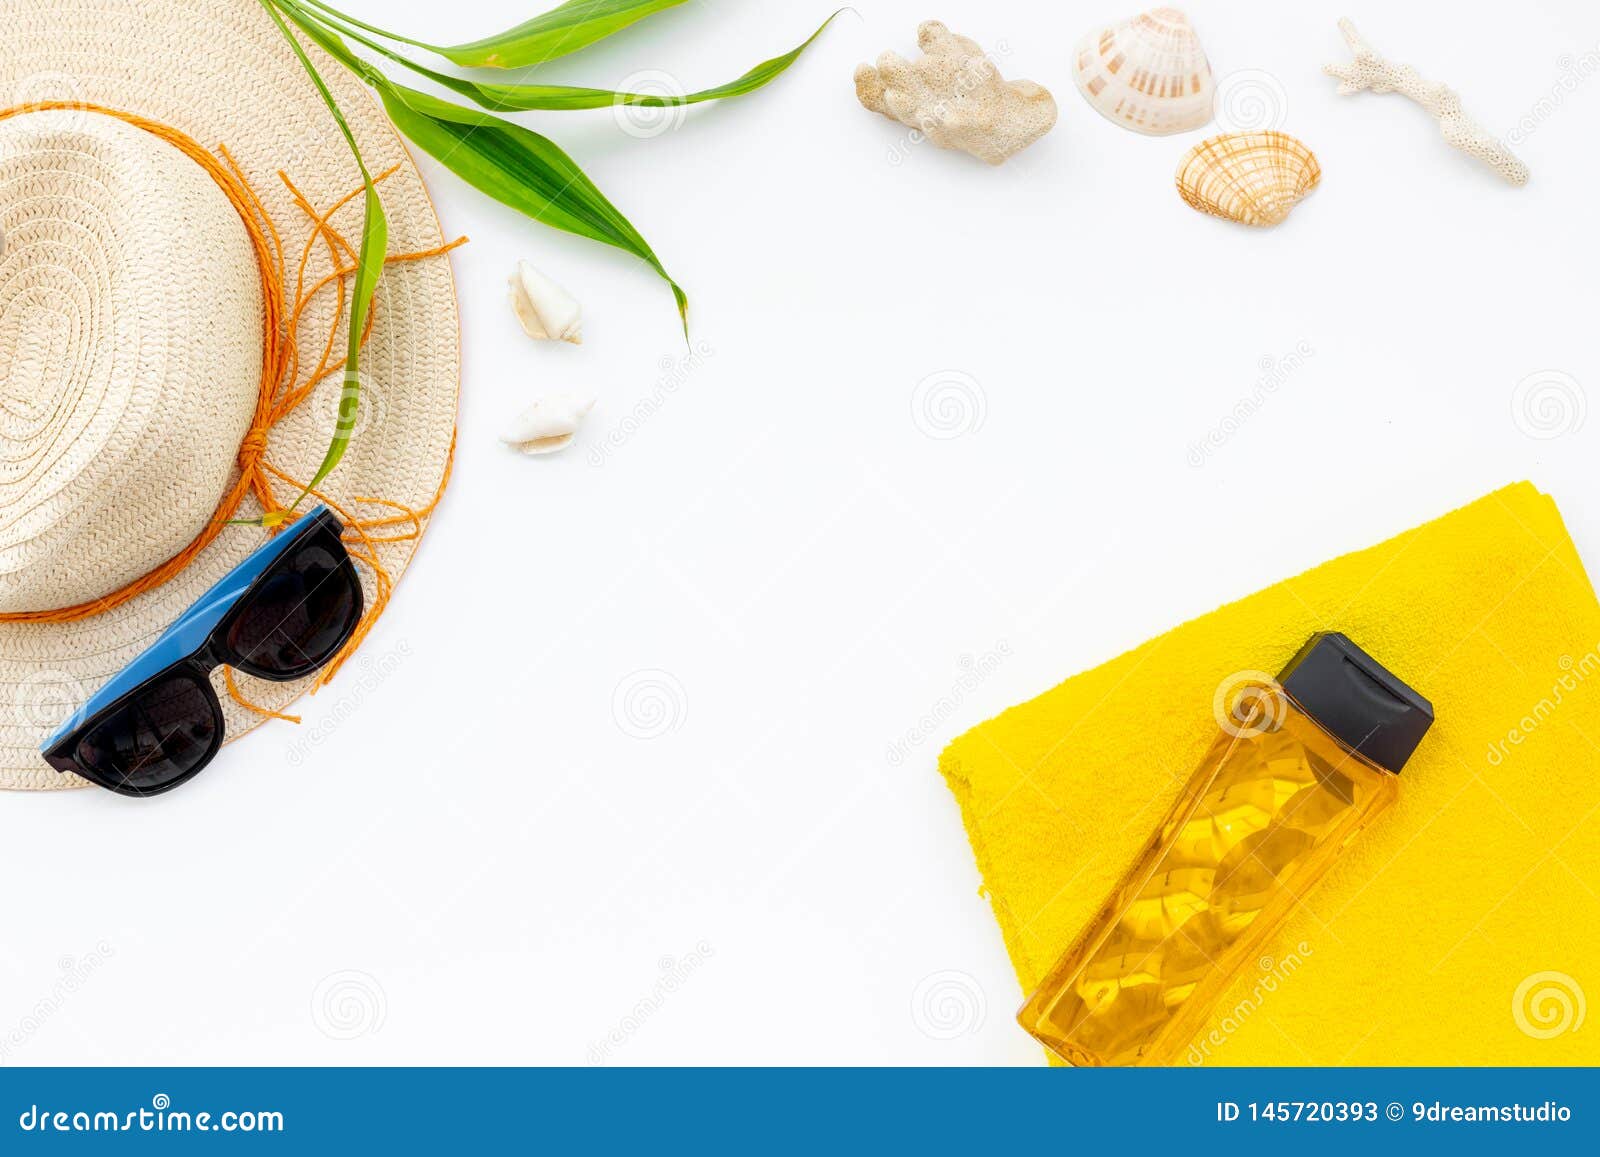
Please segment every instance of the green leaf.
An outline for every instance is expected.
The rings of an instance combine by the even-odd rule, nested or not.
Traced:
[[[357,421],[360,397],[359,359],[361,345],[377,284],[382,275],[387,245],[386,218],[375,190],[368,179],[365,195],[365,216],[352,292],[346,359],[334,436],[322,462],[295,504],[319,484],[339,462],[350,440]]]
[[[423,76],[470,99],[482,107],[496,111],[569,110],[590,109],[618,105],[650,107],[676,107],[744,95],[761,88],[783,73],[810,46],[839,13],[832,14],[803,43],[786,53],[760,63],[736,79],[716,87],[682,95],[645,94],[594,88],[555,85],[482,83],[442,73],[419,64],[348,27],[338,27],[334,19],[314,16],[301,10],[308,19],[319,19],[344,35]]]
[[[441,47],[398,36],[348,17],[319,0],[305,0],[308,4],[337,16],[354,25],[396,41],[427,49],[463,67],[518,68],[533,66],[573,53],[660,11],[680,5],[686,0],[571,0],[550,11],[496,35],[457,46]]]
[[[613,34],[650,15],[681,4],[685,0],[569,0],[559,7],[502,33],[466,44],[440,49],[440,54],[461,67],[518,68],[536,65],[572,53]]]
[[[328,476],[341,459],[354,431],[360,399],[359,359],[362,339],[378,281],[382,274],[387,244],[387,224],[382,205],[353,135],[334,98],[300,44],[269,0],[261,1],[306,70],[345,139],[360,172],[364,188],[364,218],[348,321],[349,330],[338,415],[329,447],[315,474],[290,506],[291,511]]]
[[[564,151],[542,135],[492,115],[398,85],[347,48],[336,33],[316,23],[287,0],[275,0],[313,40],[377,91],[392,122],[416,145],[480,191],[542,223],[619,248],[642,259],[669,284],[687,334],[687,298],[644,239]]]
[[[468,183],[497,200],[545,224],[622,249],[642,259],[669,284],[686,329],[687,298],[643,238],[560,147],[538,133],[486,114],[389,82],[378,89],[388,115],[409,139]]]

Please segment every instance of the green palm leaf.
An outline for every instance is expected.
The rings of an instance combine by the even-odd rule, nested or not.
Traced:
[[[685,0],[569,0],[565,4],[527,22],[488,38],[438,50],[440,54],[461,67],[519,68],[539,64],[576,51],[625,28],[650,15],[681,4]]]
[[[562,149],[540,134],[482,112],[465,108],[390,82],[378,91],[391,120],[417,145],[480,191],[543,223],[622,249],[642,259],[669,284],[686,328],[687,298],[642,237]]]
[[[820,35],[838,14],[830,16],[803,43],[786,53],[762,62],[734,80],[708,89],[681,95],[644,94],[578,86],[479,82],[438,72],[419,64],[330,16],[315,16],[302,10],[301,17],[319,20],[348,37],[440,85],[465,96],[482,107],[496,111],[577,110],[623,105],[650,107],[676,107],[744,95],[761,88],[783,73]],[[288,7],[295,7],[293,0],[279,0]]]
[[[400,85],[351,52],[335,33],[307,18],[304,13],[286,4],[284,10],[314,41],[376,90],[392,121],[417,146],[480,191],[542,223],[619,248],[640,258],[669,284],[686,330],[687,298],[644,239],[567,154],[545,136],[487,113],[461,106]]]
[[[306,0],[311,5],[359,27],[394,40],[431,51],[463,67],[518,68],[541,64],[577,51],[658,12],[680,5],[686,0],[570,0],[556,8],[499,34],[461,45],[442,47],[395,35],[347,16],[319,0]]]
[[[359,360],[362,340],[375,291],[383,269],[387,244],[387,225],[384,211],[351,130],[321,76],[270,2],[260,0],[293,49],[331,113],[354,158],[364,184],[364,218],[349,311],[347,348],[337,420],[329,447],[316,472],[289,508],[293,509],[328,476],[341,459],[354,431],[360,400]]]

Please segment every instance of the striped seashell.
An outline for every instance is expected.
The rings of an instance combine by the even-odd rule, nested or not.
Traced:
[[[1176,183],[1181,196],[1193,209],[1253,226],[1273,226],[1285,219],[1293,207],[1320,183],[1321,168],[1313,152],[1298,139],[1276,130],[1225,134],[1209,138],[1188,151],[1177,168]]]
[[[1074,76],[1082,96],[1100,113],[1120,125],[1148,135],[1166,135],[1198,129],[1212,120],[1215,87],[1209,62],[1187,17],[1179,9],[1159,8],[1089,34],[1079,43],[1074,60]]]

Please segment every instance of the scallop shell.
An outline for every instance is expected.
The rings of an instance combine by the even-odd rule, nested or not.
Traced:
[[[1181,196],[1193,209],[1253,226],[1273,226],[1286,218],[1292,208],[1320,183],[1321,171],[1316,157],[1306,145],[1290,135],[1272,130],[1223,134],[1205,140],[1188,151],[1177,168],[1176,183]]]
[[[1167,135],[1197,129],[1212,121],[1215,87],[1209,62],[1187,17],[1175,8],[1159,8],[1089,34],[1079,43],[1074,60],[1074,76],[1082,96],[1101,114],[1124,127],[1150,135]]]

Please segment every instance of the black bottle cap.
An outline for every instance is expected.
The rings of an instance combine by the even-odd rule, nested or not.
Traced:
[[[1399,773],[1435,719],[1431,704],[1343,635],[1336,632],[1318,632],[1311,637],[1278,676],[1278,681],[1290,698],[1327,732],[1372,762],[1392,772]]]

